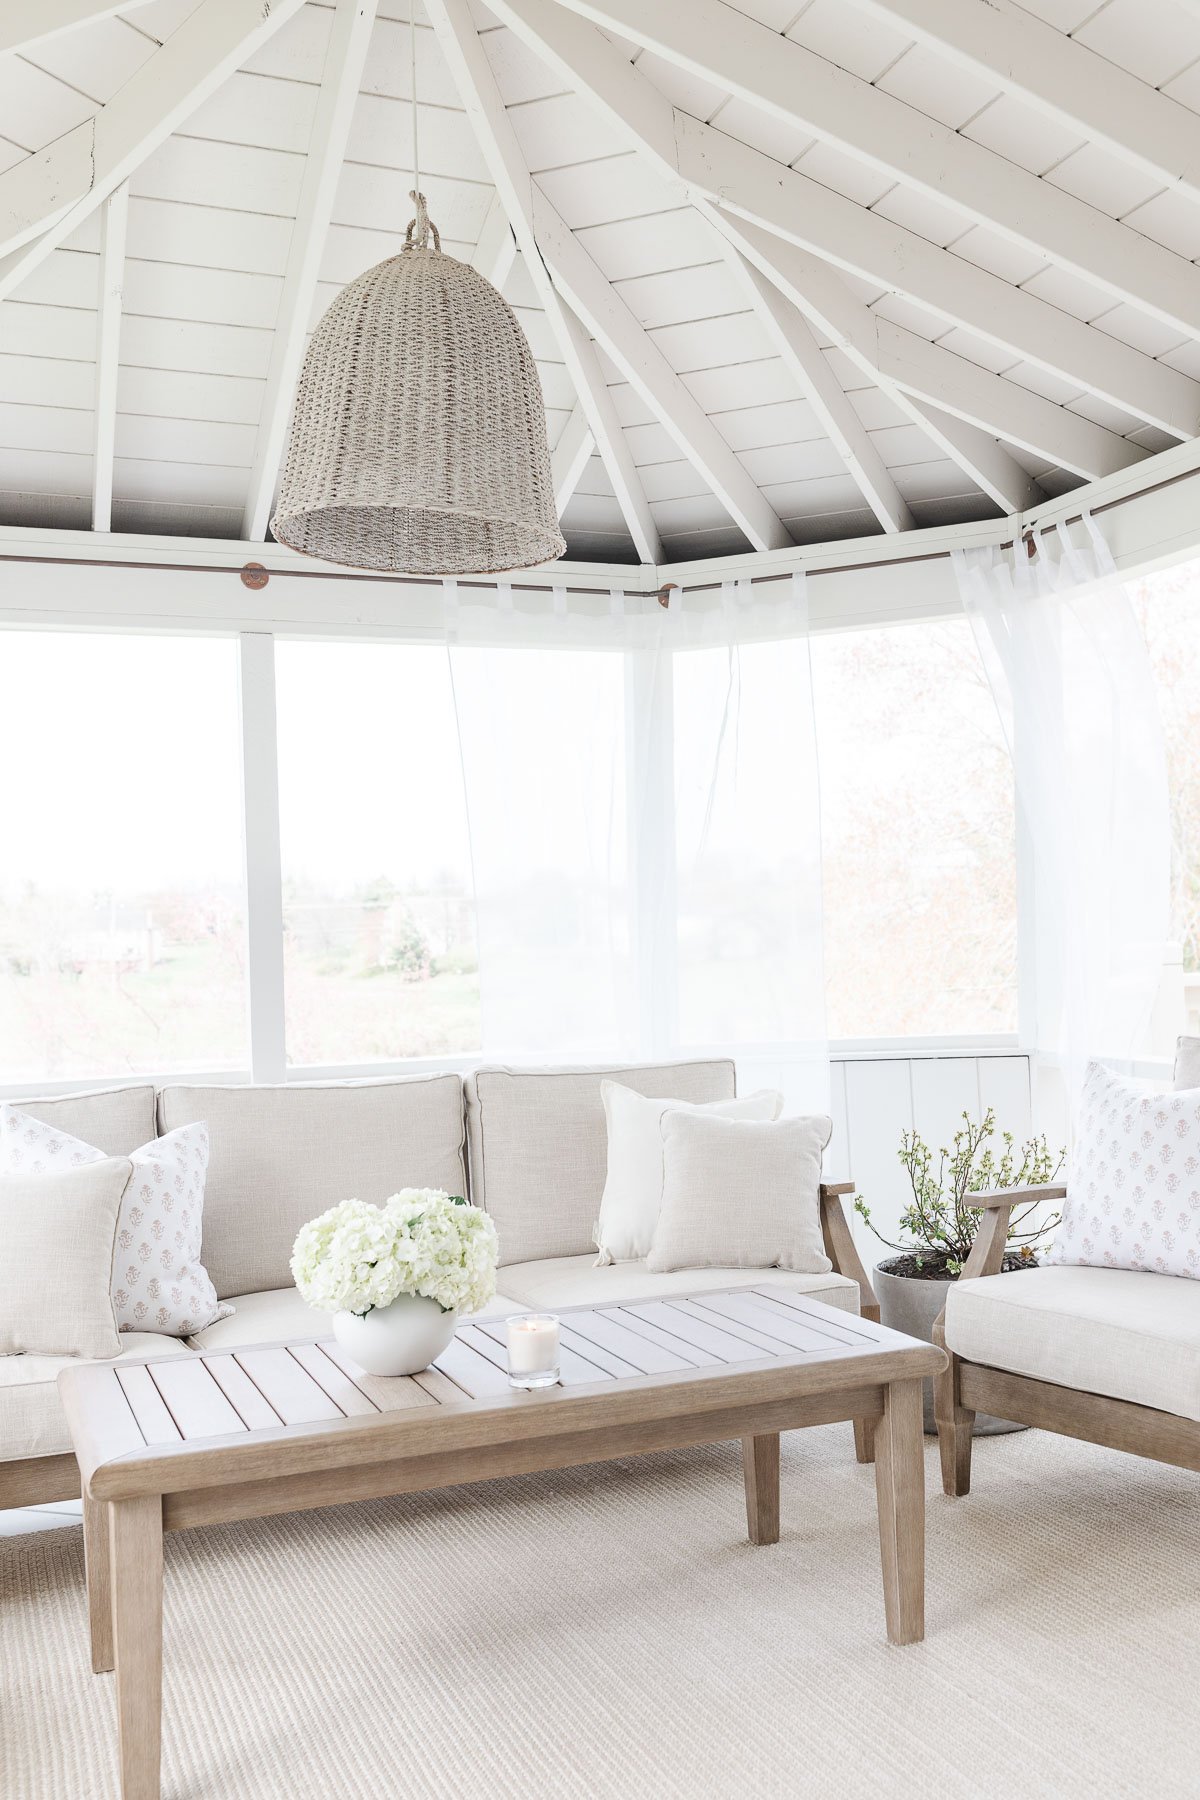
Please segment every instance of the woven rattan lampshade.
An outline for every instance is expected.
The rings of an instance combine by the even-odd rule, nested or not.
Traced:
[[[437,575],[503,572],[555,559],[566,550],[555,508],[542,395],[536,365],[517,318],[498,292],[475,269],[441,252],[436,229],[428,224],[423,197],[416,195],[417,217],[400,254],[373,267],[347,286],[323,316],[312,335],[300,380],[285,471],[272,529],[277,539],[310,556],[357,568]]]

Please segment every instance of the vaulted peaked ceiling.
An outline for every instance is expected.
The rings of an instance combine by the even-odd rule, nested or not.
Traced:
[[[414,0],[421,183],[445,247],[493,279],[519,313],[540,366],[563,528],[573,557],[653,563],[961,522],[1020,510],[1200,432],[1200,0],[560,0]],[[341,286],[400,246],[411,210],[412,83],[407,0],[4,0],[0,8],[0,523],[265,540],[307,333]]]

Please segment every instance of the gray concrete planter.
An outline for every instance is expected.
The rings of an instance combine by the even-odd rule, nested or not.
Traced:
[[[945,1305],[950,1280],[923,1280],[894,1275],[881,1262],[872,1271],[872,1280],[880,1306],[882,1324],[906,1335],[932,1342],[933,1327]],[[976,1414],[973,1435],[988,1435],[1027,1429],[1023,1425],[982,1414]],[[933,1383],[927,1379],[924,1383],[925,1432],[932,1435],[936,1432],[933,1408]]]

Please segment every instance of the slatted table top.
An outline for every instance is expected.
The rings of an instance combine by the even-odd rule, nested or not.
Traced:
[[[332,1338],[176,1356],[130,1364],[92,1364],[62,1372],[59,1383],[86,1489],[96,1499],[171,1492],[279,1474],[429,1455],[558,1434],[621,1429],[635,1423],[933,1374],[943,1363],[940,1351],[856,1316],[775,1287],[561,1311],[561,1378],[558,1387],[523,1393],[508,1385],[505,1321],[465,1323],[431,1368],[411,1377],[383,1378],[363,1373]]]

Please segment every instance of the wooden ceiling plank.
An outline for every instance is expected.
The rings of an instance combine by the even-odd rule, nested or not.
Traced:
[[[428,12],[537,293],[584,411],[640,560],[653,565],[665,560],[659,534],[591,343],[554,286],[537,245],[534,229],[532,183],[484,48],[480,42],[466,0],[426,0]]]
[[[101,21],[129,8],[132,0],[6,0],[0,14],[0,54],[25,48],[32,44],[96,21]]]
[[[821,350],[803,313],[758,269],[744,259],[726,238],[730,261],[772,343],[808,401],[825,432],[885,531],[896,532],[914,528],[914,521],[908,507]]]
[[[1200,116],[1011,0],[855,0],[856,6],[884,24],[897,27],[954,64],[1020,98],[1052,121],[1076,132],[1164,186],[1200,203]]]
[[[92,530],[111,532],[120,341],[128,209],[128,187],[124,183],[108,198],[103,213],[97,334],[97,357],[93,445]]]
[[[339,0],[332,25],[273,336],[270,362],[243,518],[243,538],[258,542],[266,537],[289,422],[305,350],[309,322],[334,201],[375,22],[378,0]]]
[[[582,404],[577,404],[564,426],[551,457],[556,506],[560,518],[577,488],[585,468],[596,446]]]
[[[1182,439],[1200,434],[1200,384],[1000,278],[675,108],[627,59],[626,51],[577,14],[544,0],[489,0],[490,9],[564,80],[602,110],[629,143],[649,153],[681,196],[720,204],[843,269],[910,298],[951,323],[962,325],[1020,358],[1072,379],[1077,385]]]
[[[265,7],[262,0],[202,0],[201,4],[93,118],[0,175],[0,254],[0,300],[6,297],[69,236],[244,62],[304,4],[304,0],[277,0]]]
[[[562,0],[568,9],[654,53],[685,72],[720,85],[722,90],[938,202],[951,204],[968,222],[985,225],[1189,335],[1200,336],[1200,275],[1185,258],[815,52],[755,22],[721,0],[689,0],[686,16],[675,0]],[[970,0],[957,0],[956,14],[970,11]]]

